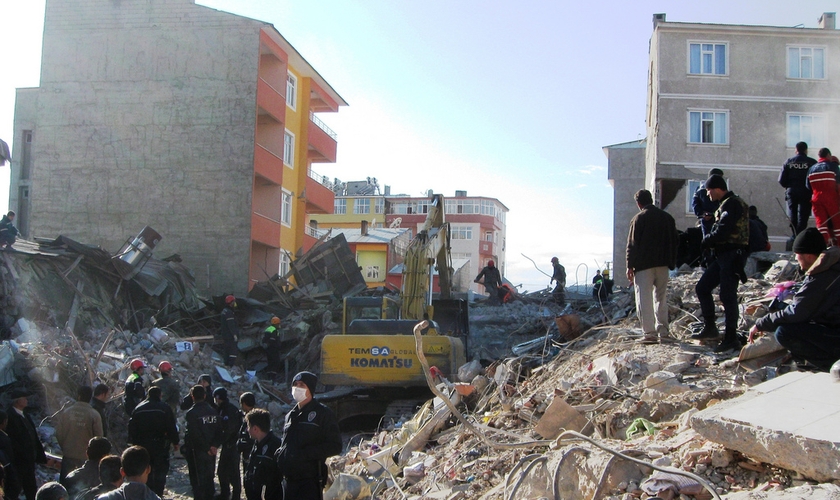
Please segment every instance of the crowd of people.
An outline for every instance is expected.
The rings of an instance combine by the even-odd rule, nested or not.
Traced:
[[[750,252],[770,249],[767,227],[758,217],[757,210],[731,191],[721,169],[713,168],[703,186],[694,195],[693,206],[702,236],[702,258],[700,263],[704,271],[695,288],[702,315],[702,329],[690,337],[695,341],[716,343],[713,352],[720,353],[738,349],[764,332],[772,332],[779,344],[790,352],[790,359],[826,372],[840,357],[840,221],[840,170],[837,159],[828,148],[820,148],[817,160],[808,157],[808,144],[801,142],[796,145],[797,154],[785,162],[779,177],[779,184],[785,188],[789,215],[794,237],[792,247],[804,278],[789,304],[759,319],[746,336],[738,331],[740,316],[737,291],[739,284],[746,282],[745,263]],[[627,276],[634,288],[639,319],[643,332],[641,343],[674,342],[669,330],[666,294],[669,272],[676,267],[678,238],[674,218],[653,204],[652,193],[641,189],[634,195],[640,212],[631,220],[626,249]],[[722,336],[717,325],[713,292],[719,288],[719,298],[724,310],[724,330]],[[812,212],[817,226],[807,227]]]
[[[272,430],[270,412],[257,406],[253,392],[241,393],[238,407],[223,386],[212,389],[210,375],[202,375],[183,400],[178,393],[178,384],[171,376],[172,366],[167,360],[159,364],[160,377],[146,387],[144,375],[147,365],[142,359],[135,359],[130,364],[131,374],[126,378],[123,406],[129,417],[127,447],[120,456],[112,454],[112,442],[104,435],[108,425],[98,404],[109,397],[106,385],[80,387],[75,402],[62,408],[53,418],[57,439],[63,453],[59,481],[36,487],[35,465],[48,462],[31,417],[24,411],[32,394],[19,389],[12,391],[10,411],[0,413],[0,484],[5,498],[17,499],[22,492],[28,500],[155,500],[163,497],[170,468],[171,453],[178,452],[186,459],[193,498],[197,500],[240,500],[243,490],[247,499],[321,499],[328,474],[325,459],[341,452],[342,444],[337,420],[331,410],[314,398],[318,377],[310,372],[300,372],[292,380],[291,395],[295,404],[285,417],[281,429]],[[186,425],[182,438],[174,414],[179,408],[185,412]]]

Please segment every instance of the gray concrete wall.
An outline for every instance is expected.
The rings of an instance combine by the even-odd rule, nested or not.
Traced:
[[[760,217],[767,222],[774,249],[781,250],[790,233],[786,216],[779,207],[777,199],[784,205],[784,191],[777,181],[782,164],[796,152],[786,146],[787,115],[791,113],[822,114],[827,122],[826,144],[811,144],[811,156],[822,146],[840,150],[840,65],[830,63],[840,50],[840,32],[832,30],[663,23],[655,30],[651,43],[651,61],[648,114],[647,186],[654,186],[659,179],[705,179],[709,168],[717,167],[723,170],[731,188],[747,202],[758,207]],[[688,111],[692,108],[729,111],[729,143],[725,145],[688,144]],[[688,75],[688,41],[728,42],[728,72],[727,76],[704,76]],[[795,80],[787,78],[787,44],[826,46],[826,80]],[[693,194],[684,188],[666,209],[675,217],[679,229],[695,225],[696,218],[685,210],[686,198]]]
[[[16,132],[33,122],[35,131],[31,199],[33,236],[52,237],[61,234],[114,251],[147,224],[164,236],[155,252],[160,258],[177,252],[197,275],[198,289],[213,293],[247,291],[250,242],[257,73],[259,58],[259,32],[264,23],[194,5],[193,0],[151,0],[114,2],[110,0],[48,0],[46,9],[41,84],[36,96],[36,115],[16,117]]]
[[[604,151],[608,160],[608,178],[614,190],[614,206],[613,257],[613,279],[618,286],[629,286],[629,282],[626,277],[626,246],[630,220],[639,212],[633,195],[639,190],[645,188],[645,141],[636,141],[635,142],[604,147]]]

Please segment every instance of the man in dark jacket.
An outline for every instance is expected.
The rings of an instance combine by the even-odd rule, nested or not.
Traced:
[[[107,455],[100,460],[98,465],[99,481],[97,485],[83,492],[77,497],[70,497],[79,500],[95,500],[99,496],[114,490],[120,487],[123,481],[123,477],[121,473],[121,460],[119,456],[113,455]]]
[[[244,423],[254,444],[249,452],[249,457],[245,468],[244,487],[247,500],[283,500],[282,477],[274,457],[281,444],[281,440],[271,432],[271,418],[268,411],[261,409],[253,409],[246,414]],[[296,497],[286,497],[291,499]]]
[[[647,190],[639,190],[634,197],[640,212],[631,219],[627,243],[626,268],[627,278],[634,286],[637,314],[643,332],[642,343],[654,343],[673,340],[669,333],[669,324],[667,294],[669,269],[675,269],[678,241],[675,221],[671,215],[653,205],[652,194]]]
[[[70,495],[70,498],[75,498],[85,490],[92,488],[100,483],[99,476],[99,463],[101,459],[110,453],[112,445],[108,439],[103,437],[95,437],[90,439],[86,450],[87,459],[81,467],[71,471],[61,483],[66,489]]]
[[[840,358],[840,247],[831,247],[826,250],[824,239],[816,228],[808,228],[795,238],[793,248],[797,261],[805,275],[802,285],[792,298],[791,304],[781,311],[773,312],[759,319],[749,332],[751,338],[762,332],[775,332],[775,337],[780,344],[789,350],[794,359],[805,360],[827,373],[833,363]]]
[[[501,298],[506,292],[500,288],[502,283],[502,278],[500,273],[493,260],[489,260],[487,264],[476,277],[474,281],[475,283],[479,283],[482,278],[484,279],[483,284],[490,297],[488,301],[492,304],[497,304],[501,303]]]
[[[186,432],[182,453],[187,461],[194,500],[214,500],[214,477],[215,461],[218,449],[222,443],[222,431],[217,410],[205,401],[206,395],[204,387],[198,385],[191,388],[191,396],[194,402],[193,407],[186,413]]]
[[[794,226],[797,235],[806,228],[811,214],[811,191],[806,184],[809,170],[817,161],[807,155],[808,145],[804,142],[799,142],[795,145],[797,154],[786,161],[780,173],[778,181],[780,185],[786,189],[785,195],[790,221]]]
[[[326,459],[341,452],[342,444],[338,423],[331,410],[313,398],[314,391],[317,385],[317,376],[309,372],[300,372],[293,378],[292,395],[297,404],[286,414],[280,449],[274,454],[277,465],[283,477],[283,491],[285,499],[306,500],[321,500],[327,476]]]
[[[225,365],[231,367],[235,365],[238,355],[238,348],[237,344],[239,332],[239,329],[235,319],[234,310],[237,304],[234,295],[227,295],[225,298],[225,306],[221,313],[220,335],[224,343],[224,349],[226,358]]]
[[[16,215],[14,211],[10,211],[0,219],[0,247],[10,247],[16,240],[16,238],[19,233],[13,223]]]
[[[201,374],[195,384],[200,385],[205,389],[205,394],[209,397],[213,392],[211,375],[207,374]],[[188,392],[181,401],[180,405],[181,411],[187,411],[193,406],[194,402],[190,392]],[[215,408],[215,403],[209,402],[211,406]]]
[[[237,440],[237,448],[242,457],[242,470],[248,470],[248,459],[254,444],[254,440],[250,435],[248,423],[244,418],[251,410],[255,409],[256,401],[254,394],[250,392],[245,392],[240,395],[240,406],[243,417],[242,423],[240,427],[239,436]]]
[[[765,222],[760,219],[757,213],[757,206],[749,206],[749,252],[769,251],[771,247],[769,243],[768,228]]]
[[[720,205],[715,213],[715,223],[710,233],[703,238],[703,247],[711,250],[711,262],[698,282],[695,289],[700,304],[704,322],[704,329],[699,334],[693,335],[692,339],[704,341],[714,340],[720,337],[715,321],[715,310],[712,292],[719,285],[719,296],[725,310],[725,327],[724,338],[713,350],[718,353],[740,348],[744,344],[737,332],[739,316],[737,291],[739,279],[746,282],[744,267],[748,253],[749,231],[748,206],[744,201],[729,190],[722,176],[713,175],[706,182],[706,188],[712,201],[720,201]]]
[[[107,437],[108,433],[108,422],[105,411],[110,392],[110,387],[105,384],[99,384],[94,388],[93,395],[90,401],[90,406],[99,413],[102,421],[103,437]]]
[[[282,354],[280,349],[281,341],[280,320],[277,316],[273,316],[268,327],[264,331],[262,342],[265,349],[268,364],[267,371],[276,373],[281,370],[282,362]]]
[[[160,500],[160,497],[153,492],[146,484],[151,470],[150,463],[150,458],[147,450],[139,446],[131,446],[124,451],[121,456],[121,469],[124,477],[124,481],[118,488],[100,496],[97,500]]]
[[[4,411],[0,409],[0,464],[3,468],[4,478],[2,483],[5,497],[11,499],[17,499],[21,491],[20,482],[14,464],[14,454],[11,440],[6,433],[6,429],[8,422],[8,414]]]
[[[710,198],[703,184],[695,191],[692,202],[692,209],[697,218],[702,231],[703,237],[710,232],[714,223],[714,214],[720,204]],[[723,177],[723,171],[717,168],[713,168],[708,172],[708,177],[715,175]]]
[[[565,296],[566,274],[564,266],[559,263],[559,259],[555,256],[551,260],[553,268],[553,274],[550,283],[557,283],[552,293],[553,298],[556,304],[560,306],[565,305]]]
[[[11,392],[12,405],[7,412],[8,418],[7,433],[11,441],[14,455],[14,465],[19,477],[22,490],[28,500],[34,500],[37,490],[35,478],[35,463],[46,464],[47,461],[43,446],[40,440],[34,423],[28,414],[23,413],[28,404],[28,397],[33,394],[23,389],[16,389]]]
[[[161,388],[161,400],[170,406],[174,415],[179,405],[180,397],[179,393],[180,387],[179,383],[172,375],[172,364],[168,361],[161,361],[158,367],[161,377],[152,381],[152,386],[157,386]]]
[[[132,372],[126,379],[124,387],[124,408],[128,416],[131,416],[134,409],[140,402],[144,400],[146,396],[143,375],[147,366],[144,360],[138,358],[131,361],[130,366]]]
[[[220,493],[218,499],[223,500],[239,500],[241,495],[241,483],[239,467],[239,453],[236,445],[242,421],[242,417],[238,407],[229,401],[227,390],[220,386],[213,391],[213,396],[217,406],[222,430],[222,443],[217,470],[217,474],[220,486]]]
[[[144,447],[149,452],[151,470],[147,483],[150,489],[158,495],[162,497],[170,467],[170,445],[177,451],[179,442],[179,438],[176,420],[170,406],[161,400],[162,389],[156,386],[149,389],[147,399],[136,407],[129,421],[128,429],[129,443]]]

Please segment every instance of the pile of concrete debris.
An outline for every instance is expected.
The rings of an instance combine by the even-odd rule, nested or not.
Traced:
[[[325,499],[481,498],[486,499],[561,498],[686,498],[840,498],[840,438],[829,428],[825,441],[795,430],[788,433],[748,423],[767,408],[733,421],[706,415],[733,403],[797,382],[815,384],[822,390],[820,397],[833,397],[830,414],[840,412],[840,384],[833,385],[827,374],[790,373],[780,376],[779,363],[784,354],[766,342],[746,348],[740,355],[721,356],[688,341],[692,324],[697,322],[699,307],[693,289],[701,272],[685,269],[668,286],[672,331],[681,341],[672,344],[644,345],[636,341],[642,334],[634,317],[593,327],[570,342],[547,331],[545,339],[534,339],[540,349],[483,366],[471,362],[460,371],[461,381],[436,380],[441,396],[399,422],[389,422],[374,433],[354,437],[344,455],[333,458],[330,465],[336,479]],[[753,279],[740,287],[745,331],[774,299],[765,295],[776,284],[795,277],[796,265],[776,254],[757,255],[751,262]],[[823,414],[823,399],[815,399],[813,405]]]

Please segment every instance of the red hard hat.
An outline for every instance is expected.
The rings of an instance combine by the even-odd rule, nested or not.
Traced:
[[[130,368],[134,371],[147,366],[145,362],[140,359],[136,359],[130,362]]]
[[[161,363],[160,361],[158,368],[160,372],[170,372],[173,368],[171,363],[167,361],[162,361]]]
[[[489,260],[487,265],[491,267],[494,267],[495,266],[495,262],[493,260]]]
[[[234,301],[235,303],[235,297],[232,295],[227,295],[225,298],[225,303],[228,304],[232,304]]]
[[[272,317],[270,322],[271,322],[272,325],[278,325],[280,324],[280,320],[278,317],[274,316],[275,317]]]

